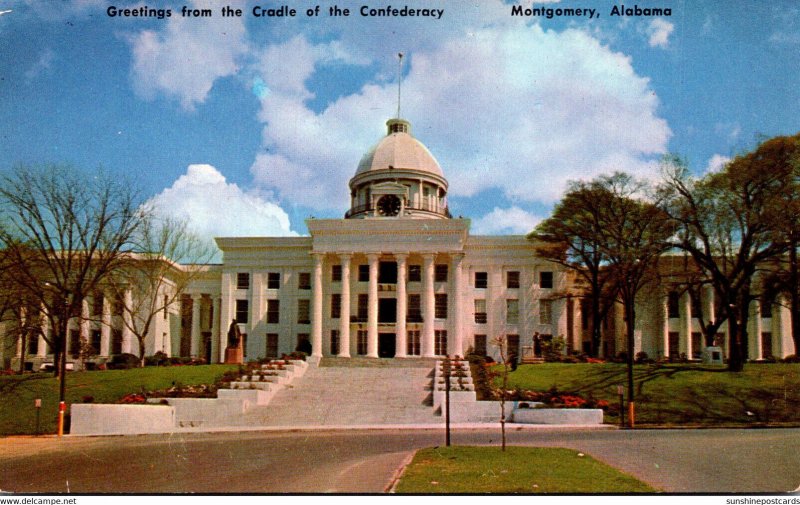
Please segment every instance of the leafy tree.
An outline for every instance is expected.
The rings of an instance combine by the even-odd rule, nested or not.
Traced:
[[[568,268],[575,272],[584,290],[583,294],[591,304],[591,355],[598,355],[601,341],[601,323],[613,306],[616,296],[617,288],[614,275],[608,268],[607,258],[603,253],[604,227],[603,219],[605,210],[602,196],[606,190],[597,182],[572,181],[565,196],[556,206],[551,217],[543,221],[527,237],[536,242],[536,251],[539,256]]]
[[[783,150],[782,142],[774,139],[762,144],[753,152],[738,156],[719,172],[711,173],[699,178],[692,176],[684,163],[675,157],[666,160],[665,181],[662,186],[663,208],[669,215],[675,227],[673,245],[689,254],[697,268],[713,287],[721,310],[716,325],[728,320],[730,334],[729,367],[730,371],[741,371],[747,356],[747,326],[750,302],[754,296],[752,282],[758,269],[787,250],[786,242],[779,232],[779,224],[785,213],[780,196],[785,194],[792,172],[786,164],[776,163],[777,154]]]

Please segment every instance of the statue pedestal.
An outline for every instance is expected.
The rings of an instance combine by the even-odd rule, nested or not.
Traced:
[[[243,364],[243,349],[240,347],[226,347],[225,352],[225,357],[224,364]]]

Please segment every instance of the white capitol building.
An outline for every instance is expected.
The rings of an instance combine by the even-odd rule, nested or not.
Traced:
[[[145,356],[161,352],[171,356],[197,357],[216,363],[224,360],[229,326],[235,320],[244,339],[244,358],[249,360],[279,356],[302,348],[317,358],[329,356],[387,358],[462,356],[470,350],[499,357],[492,339],[506,336],[510,353],[524,359],[539,357],[542,343],[554,337],[564,337],[566,351],[590,352],[591,332],[588,305],[580,295],[575,274],[536,255],[534,244],[523,236],[471,236],[469,219],[453,218],[447,206],[448,181],[435,158],[412,134],[410,122],[390,118],[385,136],[363,156],[349,185],[351,204],[343,219],[308,219],[309,237],[228,237],[215,239],[223,254],[223,264],[208,266],[180,299],[155,320],[145,340]],[[634,349],[653,358],[701,358],[705,346],[696,312],[713,317],[713,293],[707,289],[697,301],[667,285],[659,285],[642,294],[638,307]],[[68,336],[69,360],[76,361],[81,339],[99,351],[92,361],[98,364],[119,353],[138,353],[138,345],[106,297],[85,300],[85,314],[97,314],[93,320],[74,321]],[[755,300],[751,305],[749,359],[756,360],[795,354],[787,305]],[[610,357],[626,349],[623,315],[619,307],[604,320],[599,356]],[[28,369],[35,369],[53,358],[43,337],[28,344],[25,360]],[[18,367],[21,345],[8,338],[0,348],[0,365]],[[727,329],[724,324],[715,343],[727,354]],[[667,257],[660,268],[672,268]]]

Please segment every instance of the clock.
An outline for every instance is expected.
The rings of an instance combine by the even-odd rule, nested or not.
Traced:
[[[380,216],[395,216],[399,214],[401,209],[401,201],[396,195],[385,195],[378,200],[377,205],[377,211]]]

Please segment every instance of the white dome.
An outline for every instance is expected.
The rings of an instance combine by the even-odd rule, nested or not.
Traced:
[[[390,133],[382,139],[363,156],[356,172],[356,176],[372,171],[392,169],[419,170],[443,177],[443,173],[437,161],[425,146],[408,133],[409,126],[406,121],[399,119],[393,119],[386,122]]]

